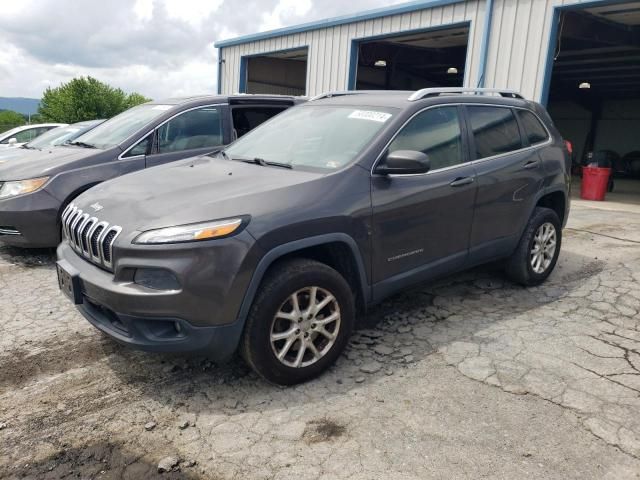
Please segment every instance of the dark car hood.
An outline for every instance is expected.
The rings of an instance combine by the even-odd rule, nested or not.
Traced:
[[[289,195],[288,201],[295,201],[295,193],[286,188],[294,185],[301,193],[306,183],[322,177],[321,174],[258,165],[203,156],[176,162],[123,176],[98,185],[80,196],[74,202],[79,208],[113,225],[119,225],[130,232],[232,217],[240,215],[258,215],[267,211]]]
[[[5,152],[0,153],[0,181],[18,180],[42,177],[45,176],[51,176],[68,167],[75,162],[82,160],[97,153],[104,152],[101,150],[77,147],[60,146],[57,146],[46,149],[40,150],[33,150],[20,148],[14,149],[19,155],[4,156]],[[9,155],[9,151],[5,154]]]

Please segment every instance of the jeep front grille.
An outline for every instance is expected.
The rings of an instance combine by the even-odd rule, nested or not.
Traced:
[[[62,215],[62,230],[71,247],[79,254],[93,263],[112,271],[113,263],[113,244],[123,229],[118,226],[110,225],[108,222],[102,221],[81,210],[72,203],[67,206]]]

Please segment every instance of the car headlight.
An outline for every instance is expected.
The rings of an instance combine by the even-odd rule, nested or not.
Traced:
[[[151,230],[142,233],[134,239],[133,244],[161,244],[178,243],[208,240],[218,238],[226,237],[236,232],[248,220],[245,218],[235,218],[223,220],[204,222],[200,223],[169,227]]]
[[[48,181],[49,177],[42,177],[40,178],[16,181],[11,181],[0,183],[0,199],[34,192],[39,189]]]

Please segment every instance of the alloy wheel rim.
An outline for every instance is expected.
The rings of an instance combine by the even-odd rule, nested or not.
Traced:
[[[282,304],[274,316],[270,331],[270,341],[272,350],[278,360],[287,367],[298,368],[307,367],[317,362],[329,352],[337,340],[341,324],[341,317],[339,303],[333,294],[327,290],[316,286],[310,286],[298,290],[289,296]]]
[[[544,273],[552,263],[557,247],[557,238],[555,226],[551,222],[546,222],[538,228],[534,237],[532,248],[530,254],[530,263],[532,268],[535,273],[540,274]]]

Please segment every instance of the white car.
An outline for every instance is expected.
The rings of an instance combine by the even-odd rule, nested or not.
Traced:
[[[55,123],[43,123],[39,124],[25,125],[0,133],[0,149],[15,147],[18,147],[33,140],[42,134],[52,129],[62,126],[66,126],[69,124]]]

